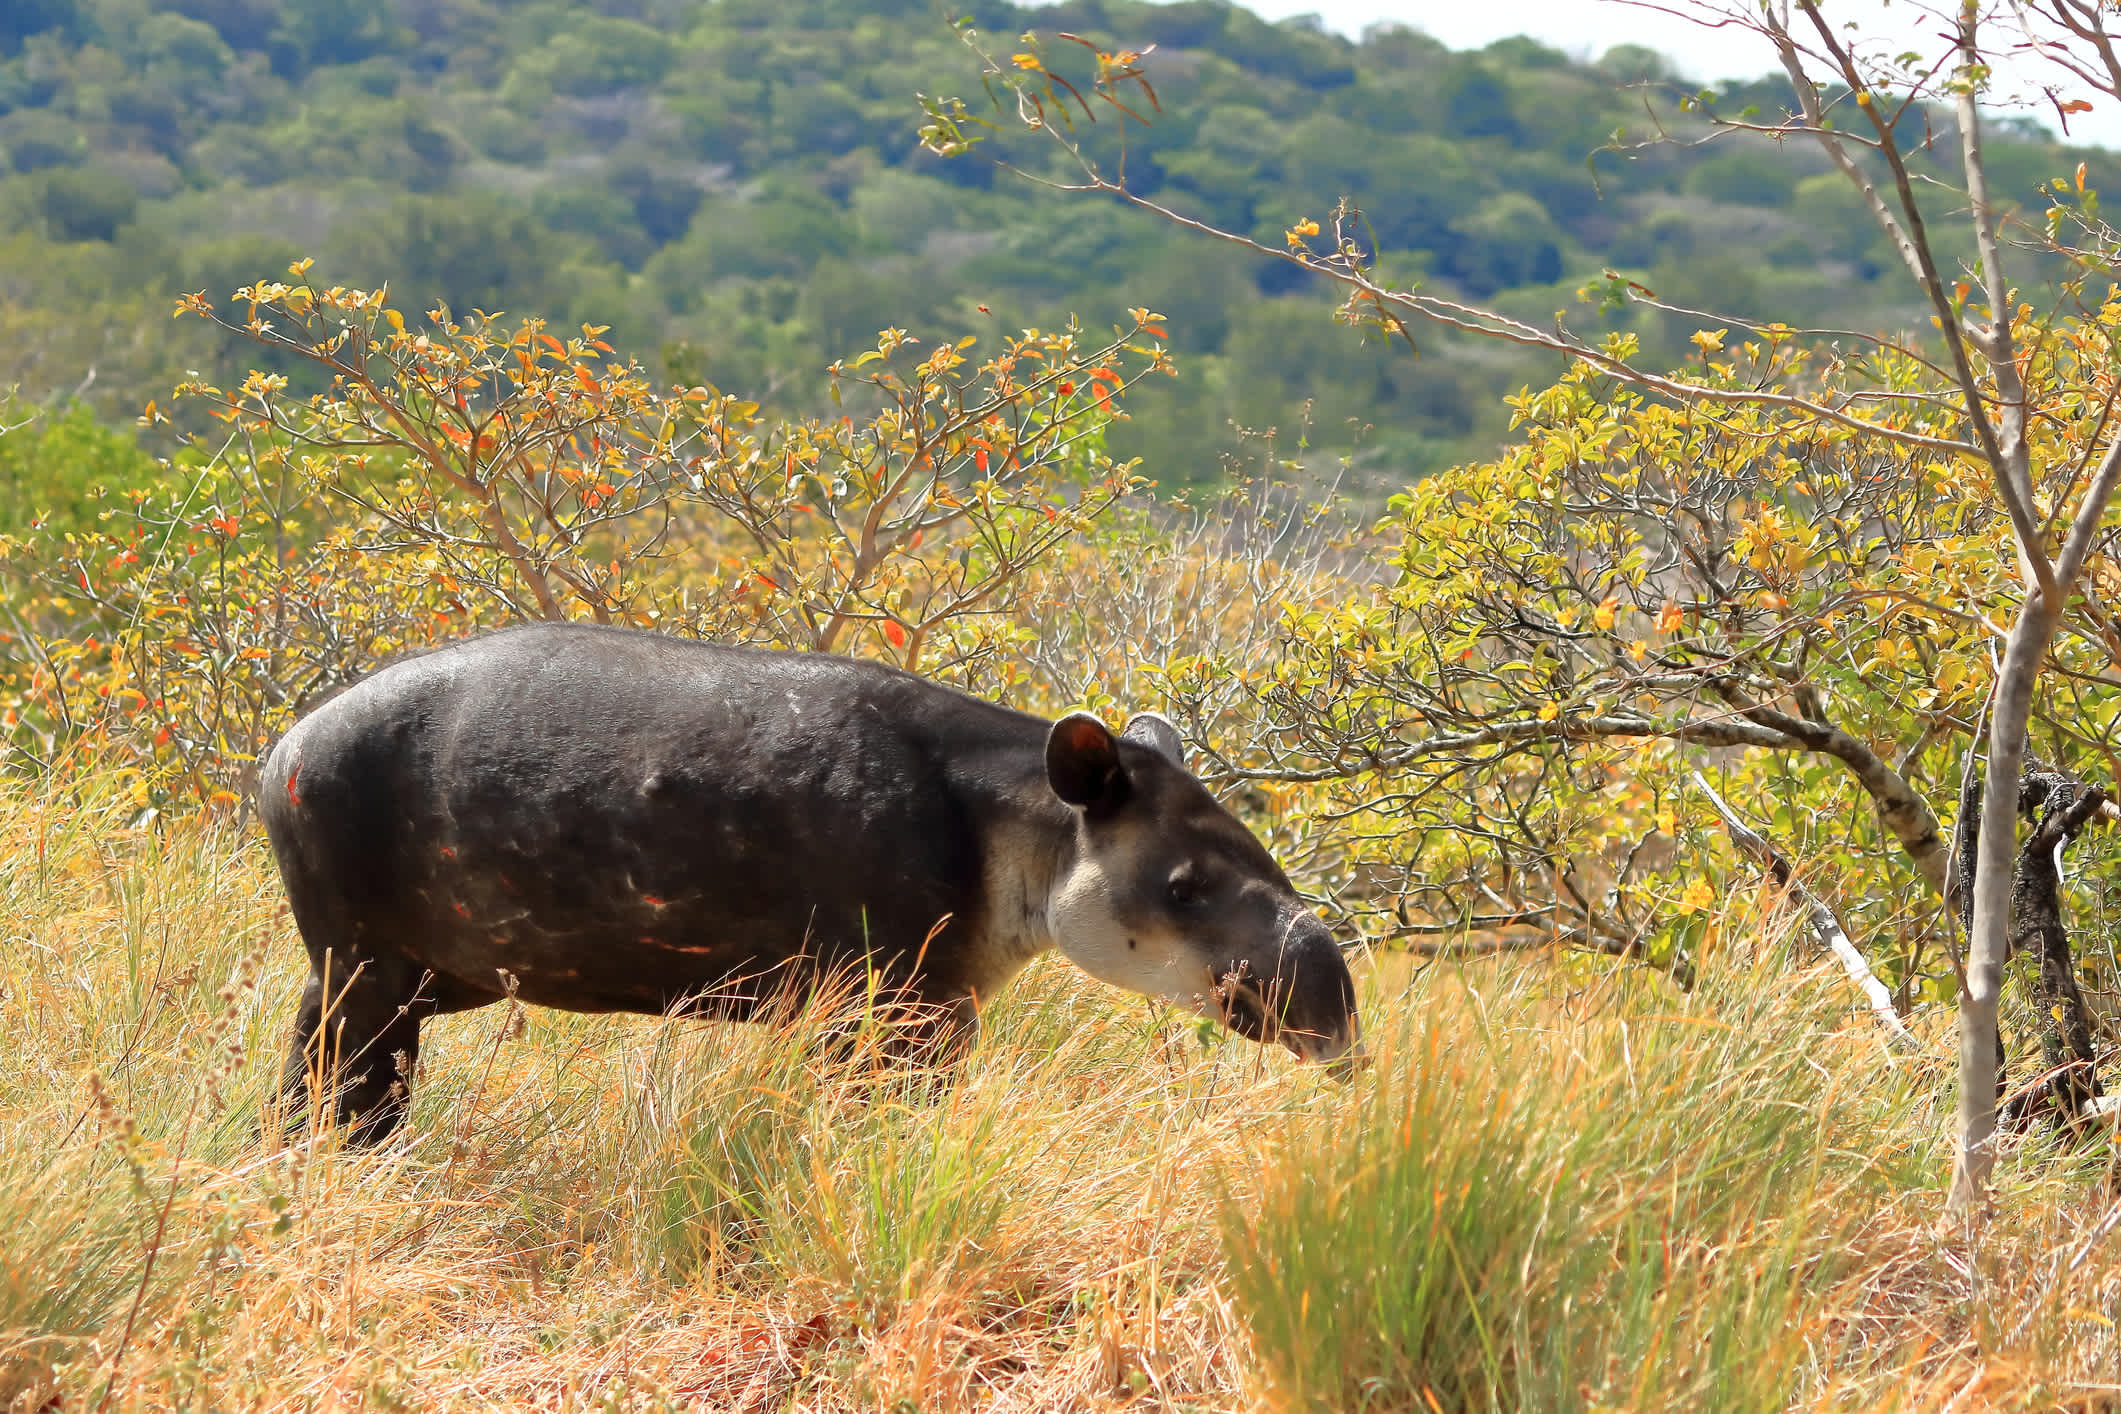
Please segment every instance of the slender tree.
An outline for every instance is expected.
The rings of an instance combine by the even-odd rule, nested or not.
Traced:
[[[2121,473],[2121,441],[2110,422],[2116,393],[2113,326],[2091,281],[2104,279],[2118,245],[2082,175],[2057,180],[2044,225],[2023,221],[1994,195],[1983,150],[1984,99],[1997,99],[1996,66],[2005,59],[2042,75],[2033,85],[2065,120],[2095,98],[2121,102],[2121,51],[2102,0],[1981,0],[1908,6],[1938,38],[1930,52],[1886,52],[1814,0],[1639,0],[1642,7],[1755,33],[1790,85],[1780,113],[1725,112],[1712,94],[1683,95],[1647,143],[1774,142],[1812,144],[1847,181],[1888,240],[1934,327],[1902,340],[1870,340],[1877,357],[1900,361],[1901,377],[1865,386],[1837,377],[1765,382],[1732,376],[1669,374],[1645,366],[1631,341],[1580,336],[1559,316],[1544,326],[1382,274],[1356,199],[1291,227],[1281,248],[1184,214],[1135,189],[1126,175],[1128,125],[1153,121],[1160,104],[1140,53],[1106,50],[1070,34],[1095,66],[1079,83],[1055,71],[1072,48],[1030,37],[1011,55],[982,53],[989,93],[1011,92],[1017,122],[1058,142],[1072,163],[1066,190],[1123,203],[1206,237],[1299,265],[1344,291],[1343,319],[1413,343],[1424,325],[1564,354],[1578,368],[1711,418],[1771,412],[1779,434],[1832,433],[1973,469],[2007,526],[2013,575],[2007,624],[1984,623],[2000,642],[1987,700],[1986,793],[1960,1012],[1960,1095],[1952,1210],[1968,1215],[1983,1208],[1993,1164],[1998,999],[2007,944],[2020,775],[2042,670],[2091,563],[2108,548],[2102,522]],[[1611,271],[1589,292],[1607,301],[1773,339],[1835,334],[1791,329],[1756,312],[1683,309]],[[990,121],[955,99],[926,101],[925,142],[945,155],[967,150]],[[2005,250],[2031,245],[2060,277],[2044,308],[2025,300],[2006,274]],[[1795,711],[1730,697],[1734,721],[1777,711],[1787,727],[1803,724],[1802,682],[1791,682]],[[1933,832],[1915,831],[1926,877],[1941,863]],[[2092,594],[2080,605],[2106,639],[2114,636]],[[1491,748],[1498,739],[1493,725],[1460,741],[1460,748]],[[1545,734],[1564,738],[1575,719],[1556,714]],[[2076,350],[2067,373],[2053,353]]]

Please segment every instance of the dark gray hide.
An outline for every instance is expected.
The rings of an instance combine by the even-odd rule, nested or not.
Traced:
[[[1052,724],[885,667],[822,655],[772,653],[588,626],[538,625],[486,635],[392,665],[308,714],[270,753],[260,782],[261,811],[312,966],[285,1075],[291,1100],[323,1069],[336,1068],[340,1115],[361,1138],[381,1138],[401,1120],[422,1018],[499,1001],[512,984],[521,1001],[578,1011],[678,1012],[742,1020],[844,968],[964,1031],[976,1007],[1049,946],[1109,983],[1223,1015],[1240,1032],[1327,1061],[1351,1051],[1358,1033],[1351,979],[1332,938],[1260,845],[1182,765],[1177,734],[1163,718],[1139,717],[1121,737],[1083,713]]]

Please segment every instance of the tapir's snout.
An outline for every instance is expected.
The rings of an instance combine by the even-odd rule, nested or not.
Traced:
[[[1327,1065],[1332,1072],[1344,1078],[1366,1063],[1352,975],[1330,932],[1314,917],[1305,913],[1290,923],[1280,945],[1262,963],[1239,962],[1226,971],[1220,997],[1225,1022],[1241,1034],[1259,1042],[1279,1042],[1305,1061]]]

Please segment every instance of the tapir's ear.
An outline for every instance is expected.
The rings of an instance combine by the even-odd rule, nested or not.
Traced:
[[[1107,727],[1093,715],[1077,711],[1052,724],[1046,748],[1046,763],[1050,784],[1057,795],[1067,803],[1089,809],[1112,809],[1125,801],[1130,786],[1118,756],[1116,740]]]
[[[1174,724],[1156,711],[1135,714],[1128,722],[1122,733],[1123,738],[1148,746],[1183,770],[1186,765],[1182,738]]]

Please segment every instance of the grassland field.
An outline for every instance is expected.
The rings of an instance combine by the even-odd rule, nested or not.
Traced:
[[[431,1024],[407,1138],[379,1154],[259,1131],[303,961],[262,841],[230,821],[146,822],[122,778],[91,771],[0,790],[0,1409],[1465,1410],[2095,1409],[2115,1407],[2121,1238],[2109,1238],[2105,1165],[2028,1137],[2004,1154],[1996,1220],[1976,1239],[1941,1224],[1952,1040],[1947,1013],[1917,1019],[1928,1052],[1894,1060],[1833,971],[1806,956],[1771,896],[1725,899],[1698,989],[1684,994],[1652,972],[1547,955],[1416,967],[1397,955],[1358,963],[1375,1067],[1344,1085],[1044,961],[991,1006],[980,1045],[950,1080],[821,1060],[812,1017],[774,1029],[491,1009]]]

